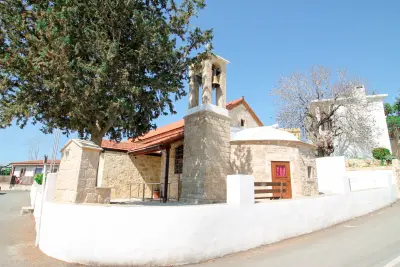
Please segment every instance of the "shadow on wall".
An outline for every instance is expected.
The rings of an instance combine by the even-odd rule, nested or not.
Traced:
[[[372,140],[363,138],[362,134],[355,134],[349,137],[345,135],[341,136],[337,142],[335,149],[334,155],[343,155],[349,158],[371,158],[372,154],[372,149],[378,146],[377,142]]]
[[[252,153],[250,148],[248,146],[247,148],[240,145],[237,145],[235,149],[233,155],[233,159],[231,163],[232,170],[233,174],[251,174],[253,173],[252,164],[251,165],[253,158]]]
[[[152,192],[156,189],[160,190],[159,185],[150,185],[153,183],[160,183],[161,157],[144,155],[138,156],[129,155],[130,160],[132,164],[136,167],[138,173],[135,178],[133,175],[129,178],[131,185],[132,183],[131,189],[130,196],[137,197],[141,198],[143,193],[143,183],[145,183],[144,193],[146,198],[152,197]],[[134,183],[141,183],[137,184]]]

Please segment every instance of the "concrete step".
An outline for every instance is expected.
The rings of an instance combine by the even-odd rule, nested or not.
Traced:
[[[31,206],[23,206],[21,209],[21,215],[32,214],[34,212],[34,208]]]

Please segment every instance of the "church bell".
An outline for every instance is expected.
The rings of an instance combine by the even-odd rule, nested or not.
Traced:
[[[212,86],[215,87],[219,87],[220,85],[220,76],[221,72],[219,68],[215,68],[216,69],[213,69]]]

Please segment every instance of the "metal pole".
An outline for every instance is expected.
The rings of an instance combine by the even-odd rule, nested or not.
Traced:
[[[163,202],[166,203],[168,199],[168,187],[169,169],[169,164],[170,150],[170,146],[167,146],[165,152],[165,156],[164,173],[164,178],[165,176],[164,183],[164,187]]]
[[[44,166],[43,170],[42,189],[42,197],[40,211],[40,215],[38,225],[37,237],[36,238],[35,246],[39,246],[38,245],[40,241],[41,226],[41,222],[43,214],[43,207],[46,196],[46,185],[47,167],[47,162],[48,156],[46,155],[44,155]]]

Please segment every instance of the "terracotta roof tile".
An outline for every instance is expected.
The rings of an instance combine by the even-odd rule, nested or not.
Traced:
[[[125,142],[119,142],[103,139],[101,145],[102,148],[107,149],[120,150],[127,151],[134,147],[135,146],[133,142],[129,141],[129,140]]]
[[[244,96],[243,96],[240,98],[227,103],[226,106],[227,109],[230,110],[237,106],[237,105],[242,103],[244,100]]]
[[[114,141],[106,140],[102,139],[101,147],[107,149],[111,149],[125,151],[137,151],[145,149],[145,148],[160,144],[165,144],[173,140],[173,141],[178,140],[183,138],[184,130],[184,120],[182,119],[172,123],[158,128],[149,132],[146,134],[133,140],[133,142],[131,138],[127,141],[118,143]],[[230,110],[241,104],[243,104],[249,111],[253,117],[258,123],[261,127],[262,126],[261,122],[246,102],[243,96],[226,104],[226,108]]]

